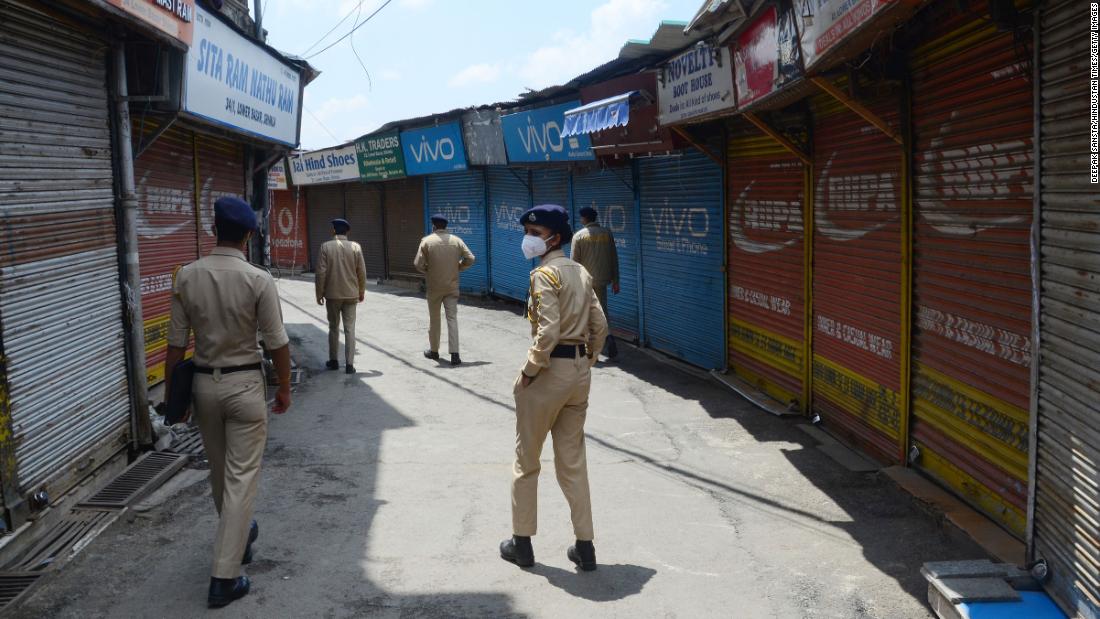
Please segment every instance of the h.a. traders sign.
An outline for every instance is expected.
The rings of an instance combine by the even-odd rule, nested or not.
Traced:
[[[187,52],[183,104],[184,111],[221,125],[268,140],[291,146],[298,144],[298,129],[300,76],[298,72],[227,26],[200,6],[195,6],[194,42]]]
[[[659,124],[668,125],[735,107],[732,64],[728,47],[716,48],[704,45],[699,45],[671,60],[662,68],[658,88],[658,100],[660,105]]]

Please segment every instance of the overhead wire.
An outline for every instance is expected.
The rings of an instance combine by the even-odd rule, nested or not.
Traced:
[[[367,23],[394,0],[386,0],[380,6],[365,19],[357,24],[347,33],[335,41],[331,43],[322,49],[310,55],[304,56],[305,61],[317,56],[325,52],[352,35],[360,28]]]
[[[320,44],[341,25],[354,13],[361,10],[364,0],[359,0],[357,6],[344,15],[333,27],[299,55],[303,56],[311,51]]]
[[[373,91],[373,84],[371,76],[360,56],[355,46],[354,40],[354,36],[351,36],[349,40],[352,51],[359,64],[365,73],[368,80],[368,91]],[[353,29],[353,32],[358,27],[359,15],[361,11],[362,2],[360,2],[360,10],[356,18],[356,25]]]

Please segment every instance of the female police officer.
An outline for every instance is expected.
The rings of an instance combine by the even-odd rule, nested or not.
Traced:
[[[607,336],[606,318],[592,287],[592,278],[581,265],[565,257],[561,247],[573,236],[566,211],[559,205],[540,205],[527,210],[519,219],[525,230],[522,249],[526,259],[541,257],[541,265],[531,272],[527,316],[532,325],[533,342],[514,388],[516,407],[516,456],[512,489],[513,536],[500,544],[501,557],[525,568],[535,564],[530,537],[536,533],[537,521],[536,502],[541,450],[548,432],[552,434],[557,480],[569,504],[577,543],[568,550],[568,558],[587,572],[596,568],[591,508],[587,472],[584,429],[590,386],[590,368],[594,364]]]

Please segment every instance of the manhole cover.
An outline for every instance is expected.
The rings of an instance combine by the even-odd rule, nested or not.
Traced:
[[[145,454],[127,468],[124,472],[89,499],[77,505],[78,508],[102,509],[121,509],[142,498],[157,488],[186,464],[188,456],[164,452],[151,452]]]

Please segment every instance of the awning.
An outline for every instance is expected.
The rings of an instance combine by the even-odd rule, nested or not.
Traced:
[[[562,137],[567,137],[598,132],[610,128],[627,126],[629,119],[629,106],[630,98],[641,91],[632,91],[618,95],[568,110],[564,113],[564,126],[562,130]]]

